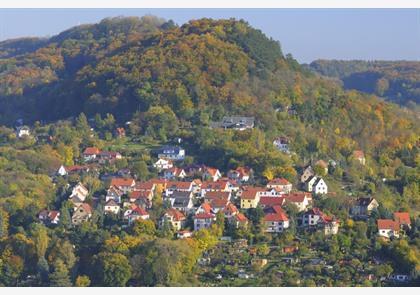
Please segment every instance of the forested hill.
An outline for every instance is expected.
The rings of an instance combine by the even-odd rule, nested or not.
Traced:
[[[402,105],[416,104],[420,104],[420,61],[371,61],[353,60],[349,61],[337,60],[316,60],[309,65],[309,68],[323,75],[341,79],[346,89],[353,89],[380,96]]]
[[[0,44],[9,57],[0,59],[0,124],[13,125],[16,119],[23,118],[25,122],[50,121],[78,116],[82,111],[88,116],[112,114],[119,123],[130,120],[137,124],[140,134],[162,133],[162,138],[172,134],[161,125],[168,121],[167,129],[182,129],[207,125],[210,121],[219,119],[225,115],[243,115],[255,117],[257,127],[271,137],[281,132],[299,141],[303,134],[306,140],[310,141],[312,137],[317,143],[315,149],[341,148],[347,151],[354,147],[366,149],[399,148],[408,144],[415,145],[415,138],[412,132],[416,130],[415,118],[413,113],[382,101],[371,95],[344,91],[339,84],[316,75],[304,69],[289,55],[284,56],[279,43],[267,37],[260,31],[249,26],[245,21],[201,19],[191,21],[181,26],[152,16],[140,18],[107,18],[99,23],[75,27],[49,39],[38,50],[34,44],[26,46],[21,42],[15,43],[19,50],[12,51],[13,42]],[[291,123],[293,118],[284,114],[284,110],[293,110],[295,123]]]

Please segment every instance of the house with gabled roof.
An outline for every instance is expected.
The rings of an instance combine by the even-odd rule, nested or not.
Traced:
[[[399,236],[400,226],[398,222],[390,219],[378,219],[377,221],[378,231],[378,235],[382,237],[389,238],[399,238]]]
[[[312,196],[310,193],[304,192],[293,192],[295,193],[284,194],[283,196],[286,202],[286,203],[290,203],[296,206],[299,212],[305,211],[306,209],[312,205]]]
[[[283,231],[289,227],[289,219],[286,213],[280,206],[276,205],[271,207],[266,207],[264,210],[264,214],[265,214],[263,219],[265,226],[265,231],[271,233],[279,233]]]
[[[163,171],[163,176],[164,178],[169,180],[176,179],[183,179],[187,176],[186,175],[185,171],[181,168],[176,167],[172,167]]]
[[[312,166],[309,165],[304,169],[302,174],[300,178],[301,183],[305,183],[311,178],[316,175],[315,174],[315,173],[312,167]]]
[[[124,192],[119,189],[115,186],[111,186],[107,191],[106,198],[105,196],[105,201],[108,202],[109,200],[113,200],[117,203],[119,204],[121,203],[121,199],[124,194]]]
[[[213,209],[210,204],[206,203],[203,203],[196,212],[193,218],[194,220],[194,229],[195,231],[199,230],[203,228],[209,228],[216,220],[216,215],[213,210]]]
[[[241,205],[241,209],[246,209],[255,208],[258,206],[260,199],[260,195],[259,193],[261,189],[252,187],[249,187],[240,194]]]
[[[73,187],[71,195],[70,194],[69,199],[76,197],[79,199],[83,202],[84,202],[89,193],[87,188],[80,182],[75,186]]]
[[[110,163],[114,162],[116,160],[122,159],[122,155],[118,152],[112,151],[101,151],[96,157],[98,158],[98,162],[101,164]]]
[[[266,186],[267,188],[271,189],[273,188],[278,190],[283,193],[287,193],[286,194],[291,192],[293,186],[292,185],[287,179],[283,178],[275,178],[268,182]]]
[[[186,216],[180,211],[174,208],[170,208],[166,210],[166,211],[163,215],[160,220],[159,226],[162,228],[163,227],[165,223],[169,223],[172,227],[173,229],[177,231],[181,230],[184,226],[186,221]]]
[[[95,147],[87,147],[82,154],[84,161],[86,162],[90,161],[95,160],[100,153],[101,152],[99,148]]]
[[[253,172],[251,168],[247,167],[238,167],[237,169],[231,170],[227,173],[227,177],[231,180],[237,181],[237,182],[241,183],[245,183],[249,181],[251,176]]]
[[[168,181],[166,185],[165,194],[166,196],[170,196],[174,191],[179,191],[192,192],[193,190],[193,182],[187,181]]]
[[[129,225],[133,224],[136,220],[146,220],[150,218],[150,216],[148,212],[143,208],[141,206],[137,206],[134,204],[132,204],[130,208],[124,212],[124,217],[128,222]]]
[[[206,166],[202,175],[203,180],[210,180],[214,182],[221,178],[222,176],[220,172],[217,168],[207,167]]]
[[[300,215],[298,219],[298,224],[302,227],[317,229],[320,228],[324,230],[325,235],[333,235],[338,233],[339,221],[333,216],[329,216],[324,213],[318,208],[313,208]]]
[[[112,199],[111,199],[107,201],[104,206],[104,212],[107,213],[118,214],[120,211],[120,205]]]
[[[175,191],[170,195],[169,199],[172,207],[184,213],[185,214],[187,214],[192,211],[194,207],[193,202],[193,193],[190,191]]]
[[[82,224],[80,223],[85,222],[87,221],[91,218],[92,214],[92,209],[90,205],[86,203],[82,203],[73,213],[72,218],[72,224],[77,225]]]
[[[131,203],[138,203],[140,202],[146,205],[145,207],[147,208],[151,208],[152,204],[153,197],[153,193],[152,191],[142,190],[140,191],[134,191],[130,192],[128,196]]]
[[[160,171],[172,168],[174,166],[172,160],[163,158],[159,158],[153,165],[153,167],[157,169],[160,173]]]
[[[305,188],[307,192],[312,192],[315,194],[327,194],[328,192],[328,187],[324,180],[320,177],[314,176],[308,180],[305,184]]]
[[[395,212],[393,213],[394,219],[394,221],[398,222],[399,226],[400,224],[401,229],[410,229],[411,227],[411,223],[410,216],[408,212]]]
[[[110,186],[114,186],[118,188],[120,190],[124,192],[124,194],[126,194],[134,190],[134,188],[136,183],[134,179],[130,178],[112,178],[110,184]]]
[[[184,160],[185,158],[185,149],[182,148],[177,146],[165,146],[157,150],[158,156],[158,158],[163,158],[170,159],[175,161]]]
[[[283,206],[286,202],[286,201],[285,197],[267,197],[261,196],[263,197],[260,197],[259,205],[263,208],[271,207],[276,206]]]
[[[362,197],[357,199],[352,207],[351,206],[350,212],[351,216],[357,218],[365,218],[369,217],[372,211],[377,209],[379,207],[379,203],[374,198],[370,197]]]
[[[222,180],[218,179],[220,180],[214,182],[212,181],[203,181],[201,185],[201,197],[204,198],[207,192],[216,191],[228,192],[232,192],[234,189],[233,185],[230,182],[226,180]]]
[[[51,225],[49,224],[56,225],[59,223],[60,212],[55,210],[52,210],[50,211],[46,209],[44,210],[42,210],[38,215],[38,219],[43,223],[46,225]]]

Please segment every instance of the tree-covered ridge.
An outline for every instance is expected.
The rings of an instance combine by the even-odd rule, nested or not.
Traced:
[[[392,101],[406,106],[409,102],[420,103],[420,62],[412,61],[368,61],[354,60],[350,61],[336,60],[316,60],[309,65],[309,68],[323,75],[341,79],[346,89],[354,89],[384,97]]]

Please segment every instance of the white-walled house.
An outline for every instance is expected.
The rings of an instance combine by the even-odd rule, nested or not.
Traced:
[[[383,237],[390,238],[399,238],[399,235],[400,227],[399,223],[393,220],[389,219],[378,219],[377,221],[378,231],[378,235]]]
[[[160,158],[153,164],[153,167],[160,171],[172,168],[173,167],[173,163],[170,159]]]
[[[120,208],[119,204],[117,204],[113,199],[109,199],[111,200],[107,201],[104,207],[104,212],[107,213],[118,214],[120,212]]]

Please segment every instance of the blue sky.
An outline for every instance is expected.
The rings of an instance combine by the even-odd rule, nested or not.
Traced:
[[[228,18],[232,17],[245,20],[274,39],[280,41],[284,53],[290,53],[301,62],[309,62],[318,58],[337,59],[394,60],[415,60],[420,61],[420,9],[0,9],[0,40],[26,36],[50,36],[68,28],[80,24],[97,22],[103,18],[111,16],[139,16],[150,14],[168,19],[172,19],[179,24],[183,24],[189,20],[203,17],[220,18]]]

